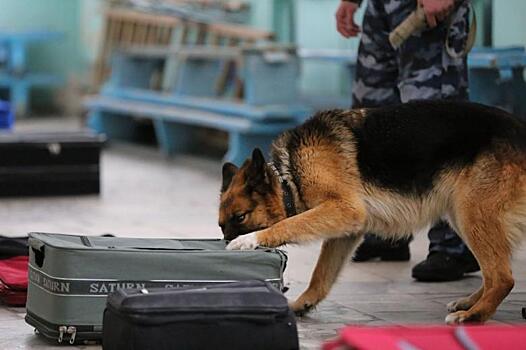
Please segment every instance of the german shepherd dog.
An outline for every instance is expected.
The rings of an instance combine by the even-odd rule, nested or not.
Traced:
[[[323,239],[322,249],[308,287],[291,306],[298,313],[305,313],[327,296],[341,269],[366,232],[374,232],[385,238],[398,239],[419,231],[442,219],[447,220],[472,251],[482,269],[483,283],[479,290],[467,297],[448,304],[446,323],[483,322],[489,319],[514,286],[510,262],[512,251],[526,232],[526,123],[499,109],[467,102],[419,101],[400,105],[372,109],[332,110],[318,113],[302,125],[280,135],[271,147],[271,163],[266,163],[260,150],[256,149],[248,160],[239,168],[230,163],[223,164],[219,224],[226,240],[231,240],[226,249],[253,249],[258,246],[272,247]]]

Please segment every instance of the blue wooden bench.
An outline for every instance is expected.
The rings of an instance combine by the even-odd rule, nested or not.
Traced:
[[[307,49],[303,48],[298,50],[298,54],[303,64],[311,62],[318,62],[342,66],[343,68],[344,79],[348,79],[349,84],[352,88],[352,80],[354,80],[357,55],[356,52],[348,50],[332,49]],[[348,94],[338,96],[324,95],[302,95],[302,101],[307,105],[316,110],[320,110],[334,108],[349,108],[351,105],[351,94],[349,90]]]
[[[526,116],[526,86],[523,75],[526,64],[526,53],[524,47],[506,47],[502,48],[473,48],[468,57],[470,100],[503,108],[518,115]],[[332,50],[304,49],[299,51],[299,56],[305,61],[317,61],[342,65],[346,68],[346,75],[351,82],[355,77],[356,52],[345,50]],[[346,96],[337,96],[325,101],[307,101],[308,104],[315,107],[332,103],[339,106],[350,102],[350,90]]]
[[[29,93],[30,89],[36,86],[55,86],[61,83],[61,79],[51,74],[30,72],[27,69],[27,49],[30,44],[44,42],[61,38],[61,34],[57,32],[45,31],[16,32],[0,31],[0,88],[8,89],[10,101],[13,106],[16,116],[23,116],[27,113],[29,100]]]
[[[267,151],[273,139],[281,132],[298,125],[310,114],[310,110],[299,103],[297,82],[299,73],[299,61],[294,49],[274,47],[255,47],[239,48],[203,47],[193,46],[174,49],[156,48],[124,49],[115,55],[112,64],[112,74],[99,95],[86,99],[86,105],[89,110],[88,124],[92,129],[105,134],[110,138],[134,139],[138,119],[152,119],[160,149],[166,154],[170,155],[185,151],[193,146],[195,129],[204,127],[226,131],[229,137],[228,150],[224,159],[240,165],[256,146]],[[175,57],[177,62],[177,70],[163,79],[168,87],[167,92],[152,88],[152,77]],[[225,79],[223,75],[224,65],[236,62],[234,73]],[[219,91],[217,87],[220,82],[232,88]],[[243,93],[243,99],[236,98],[240,86]]]
[[[524,80],[524,69],[526,66],[526,52],[524,47],[504,47],[502,48],[474,48],[468,57],[469,75],[470,99],[477,102],[501,107],[517,115],[526,116],[526,84]]]

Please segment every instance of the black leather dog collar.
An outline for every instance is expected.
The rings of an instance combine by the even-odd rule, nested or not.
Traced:
[[[287,181],[283,177],[276,167],[273,163],[267,163],[272,170],[274,174],[278,179],[281,185],[283,193],[283,201],[285,208],[287,217],[290,217],[296,215],[296,211],[295,202],[292,190]]]

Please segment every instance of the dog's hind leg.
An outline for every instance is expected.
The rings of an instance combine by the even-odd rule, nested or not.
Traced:
[[[446,323],[450,324],[470,322],[484,322],[490,318],[495,312],[498,306],[509,293],[514,286],[514,282],[511,271],[510,262],[511,255],[508,249],[493,246],[491,240],[495,238],[483,233],[489,231],[481,231],[477,228],[472,228],[476,233],[469,234],[472,238],[468,240],[470,246],[480,265],[483,277],[483,285],[480,290],[476,292],[471,296],[467,298],[467,302],[463,304],[464,299],[459,301],[456,310],[469,307],[471,303],[475,302],[469,309],[453,312],[446,317]],[[481,239],[479,238],[481,234],[487,237]],[[500,236],[505,239],[504,235]]]
[[[501,302],[509,293],[513,287],[514,283],[511,270],[511,247],[506,232],[506,228],[503,218],[503,211],[485,206],[475,201],[470,201],[470,206],[461,211],[459,221],[461,235],[475,256],[480,265],[483,277],[483,284],[480,290],[474,293],[469,297],[447,305],[451,312],[446,318],[446,322],[450,324],[469,322],[484,322],[492,316]]]
[[[474,305],[475,305],[483,294],[484,288],[482,285],[480,288],[469,296],[467,297],[461,298],[458,300],[448,303],[447,307],[447,311],[450,313],[463,310],[468,310]]]
[[[318,260],[314,270],[308,287],[297,300],[291,303],[291,307],[296,313],[301,315],[307,312],[315,306],[327,296],[338,275],[347,259],[357,245],[361,241],[362,235],[351,235],[345,237],[329,239],[324,240]]]

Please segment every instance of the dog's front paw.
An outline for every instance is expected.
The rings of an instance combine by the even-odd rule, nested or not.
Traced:
[[[305,316],[307,314],[315,308],[315,303],[310,302],[301,298],[297,299],[299,300],[293,301],[289,301],[289,306],[296,316],[301,317]]]
[[[470,304],[465,298],[454,301],[453,301],[447,304],[447,309],[448,313],[453,313],[459,311],[467,311],[473,306],[471,302]]]
[[[448,314],[445,320],[446,324],[451,325],[469,323],[483,323],[486,319],[479,314],[480,313],[465,311],[458,311],[453,313]]]
[[[253,250],[259,245],[256,233],[254,232],[249,234],[248,234],[237,237],[237,238],[230,242],[226,248],[228,250]]]

